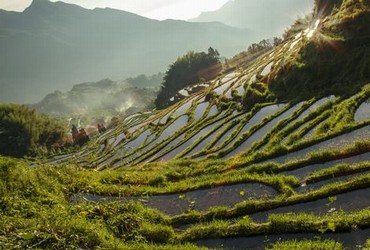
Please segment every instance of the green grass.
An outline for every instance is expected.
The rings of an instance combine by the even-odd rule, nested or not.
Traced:
[[[312,173],[308,176],[305,178],[305,182],[308,183],[312,183],[327,179],[358,173],[365,172],[370,170],[370,162],[365,162],[361,163],[352,165],[348,164],[339,164],[333,167],[323,169]]]
[[[332,240],[325,240],[321,241],[317,240],[303,240],[299,241],[295,240],[293,241],[289,241],[277,242],[266,248],[268,250],[303,250],[301,249],[310,250],[340,250],[344,249],[343,245],[340,243],[336,242]]]
[[[331,196],[356,190],[368,187],[370,184],[370,174],[366,174],[354,178],[347,182],[339,182],[325,186],[317,190],[315,190],[302,194],[291,194],[287,197],[280,197],[268,200],[259,200],[245,201],[237,204],[231,208],[220,207],[220,208],[215,207],[206,212],[193,211],[192,213],[175,216],[171,219],[173,224],[188,224],[203,221],[210,221],[214,219],[229,219],[257,212],[264,211],[280,207],[293,205],[313,201]]]
[[[370,212],[368,208],[357,212],[349,213],[338,212],[334,214],[330,214],[321,216],[317,216],[310,214],[297,214],[293,213],[281,214],[271,214],[266,223],[255,223],[246,216],[235,222],[215,220],[209,223],[202,223],[194,225],[187,229],[179,236],[182,241],[195,241],[201,239],[214,239],[230,237],[246,237],[262,235],[292,233],[318,233],[322,234],[332,232],[346,232],[350,231],[352,227],[359,227],[361,228],[369,226],[369,222],[364,222],[370,219]]]

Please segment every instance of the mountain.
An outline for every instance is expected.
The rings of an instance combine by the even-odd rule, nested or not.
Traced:
[[[303,16],[309,13],[313,7],[313,0],[229,0],[226,4],[216,11],[202,13],[199,17],[190,20],[196,22],[211,22],[216,21],[224,23],[231,26],[250,29],[254,31],[262,38],[269,38],[275,36],[280,36],[285,29],[294,22],[297,16]]]
[[[65,93],[60,91],[56,91],[45,96],[42,101],[29,106],[39,112],[58,117],[89,117],[89,121],[84,122],[96,123],[94,119],[105,119],[116,114],[129,114],[133,112],[145,111],[153,107],[153,102],[157,95],[158,83],[157,88],[139,88],[127,81],[116,82],[109,79],[105,79],[100,81],[77,84],[69,91]],[[136,78],[130,78],[131,81],[136,83],[145,78],[143,75]],[[144,81],[141,81],[142,85],[145,85]]]
[[[151,74],[162,71],[180,55],[184,54],[190,50],[203,51],[211,46],[218,49],[222,55],[229,56],[245,48],[253,38],[252,32],[244,29],[233,28],[220,23],[191,23],[183,21],[170,20],[160,21],[148,19],[131,13],[107,8],[101,9],[88,10],[78,6],[61,2],[50,2],[46,0],[34,0],[30,6],[21,13],[0,10],[0,102],[11,102],[30,103],[38,101],[45,95],[57,89],[67,91],[74,83],[91,81],[108,77],[114,79],[123,79],[129,76],[141,74]]]

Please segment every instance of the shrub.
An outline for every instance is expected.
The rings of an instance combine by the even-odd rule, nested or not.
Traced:
[[[53,148],[62,146],[65,133],[65,128],[55,120],[43,115],[39,114],[25,106],[12,104],[6,104],[4,105],[0,105],[0,154],[2,155],[20,157],[27,155],[36,155],[36,154],[49,151]]]

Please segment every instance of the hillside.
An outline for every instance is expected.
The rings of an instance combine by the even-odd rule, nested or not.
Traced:
[[[284,30],[291,25],[298,16],[303,17],[308,14],[312,9],[314,0],[278,0],[280,1],[272,0],[229,0],[226,4],[216,11],[202,13],[199,17],[191,20],[195,22],[213,22],[215,21],[224,23],[231,26],[250,29],[256,32],[260,39],[271,38],[274,36],[281,36]]]
[[[0,53],[2,58],[0,62],[0,102],[10,102],[31,103],[40,100],[43,96],[56,90],[65,91],[71,88],[73,84],[81,82],[90,82],[97,79],[109,78],[114,79],[124,79],[130,76],[141,74],[153,74],[164,70],[177,56],[185,53],[190,50],[201,51],[205,50],[210,46],[218,49],[222,55],[229,56],[245,48],[254,38],[252,33],[246,30],[234,28],[218,23],[210,23],[204,24],[173,20],[159,21],[149,19],[127,12],[111,9],[101,9],[87,10],[75,5],[45,0],[34,0],[31,5],[21,13],[0,10]]]
[[[224,74],[206,83],[204,89],[185,97],[179,102],[165,109],[146,113],[140,113],[121,119],[117,126],[94,138],[84,147],[71,154],[55,156],[49,159],[28,161],[0,158],[0,217],[0,246],[7,248],[36,248],[171,249],[269,249],[280,250],[321,249],[325,250],[358,249],[365,250],[370,248],[370,109],[369,40],[370,0],[340,0],[336,1],[316,0],[314,14],[308,23],[294,28],[294,34],[261,56],[251,65]]]
[[[91,116],[92,120],[96,116],[101,116],[105,114],[108,117],[102,117],[102,119],[110,117],[114,114],[122,114],[149,110],[153,108],[155,99],[163,76],[160,74],[150,77],[143,75],[117,82],[107,79],[96,82],[76,84],[70,91],[64,93],[60,91],[56,91],[45,96],[42,101],[29,106],[42,113],[58,117],[76,117]]]

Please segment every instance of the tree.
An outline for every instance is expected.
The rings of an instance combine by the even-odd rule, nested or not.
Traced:
[[[282,38],[278,37],[274,37],[273,40],[273,44],[275,47],[282,43],[283,39],[282,41]]]
[[[248,48],[248,52],[253,53],[259,52],[267,49],[271,49],[273,46],[270,40],[268,40],[264,39],[258,43],[252,43]]]
[[[208,55],[215,57],[219,57],[220,55],[217,49],[213,49],[212,47],[209,47],[208,51]]]
[[[167,107],[170,103],[170,98],[174,96],[178,91],[188,86],[190,86],[200,81],[198,73],[199,71],[207,68],[216,64],[220,62],[219,56],[219,52],[211,47],[208,49],[208,53],[202,52],[198,52],[190,51],[185,55],[177,59],[174,63],[169,66],[169,68],[165,74],[160,91],[155,102],[156,108],[161,109]]]
[[[20,157],[27,155],[34,155],[42,149],[48,150],[50,149],[62,140],[65,134],[65,129],[55,120],[43,115],[39,114],[25,106],[10,104],[0,105],[0,155]]]

